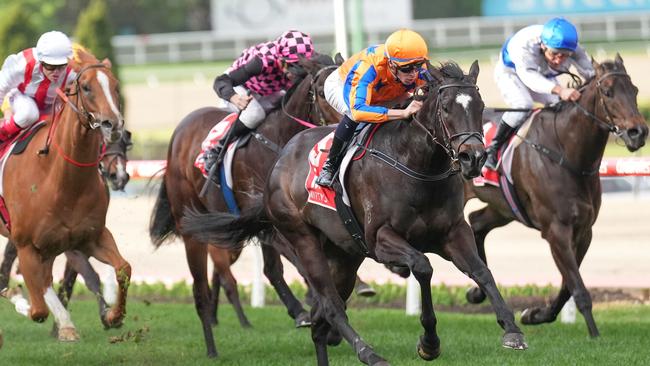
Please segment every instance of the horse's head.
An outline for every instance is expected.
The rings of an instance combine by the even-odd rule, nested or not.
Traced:
[[[416,117],[429,125],[428,130],[434,131],[434,142],[444,148],[453,160],[459,161],[463,177],[469,179],[479,175],[486,158],[485,148],[482,138],[482,115],[484,104],[477,87],[476,82],[479,71],[478,60],[471,65],[469,74],[464,74],[462,70],[456,63],[450,62],[443,64],[437,69],[428,64],[429,74],[435,79],[427,87],[428,91],[421,110]]]
[[[648,126],[644,118],[639,111],[637,103],[638,88],[632,82],[624,66],[622,58],[617,54],[614,61],[606,61],[600,64],[592,59],[592,63],[596,73],[590,84],[594,84],[595,92],[596,114],[605,118],[605,124],[609,125],[610,129],[623,139],[628,150],[635,151],[644,146],[648,133]]]
[[[125,129],[124,132],[119,140],[113,143],[109,144],[103,157],[99,165],[100,171],[105,180],[109,181],[111,188],[115,191],[123,191],[125,186],[130,181],[130,176],[126,170],[127,158],[127,151],[130,150],[133,144],[131,138],[131,132]]]
[[[294,99],[290,99],[287,105],[287,111],[292,111],[296,114],[300,114],[299,109],[308,109],[305,113],[307,118],[313,123],[319,123],[323,125],[339,122],[341,116],[326,100],[324,92],[324,83],[327,78],[338,66],[330,56],[323,54],[314,53],[314,56],[310,60],[300,56],[300,60],[289,67],[288,72],[293,74],[298,84],[288,93],[293,94],[308,94]],[[303,103],[306,99],[310,103]],[[301,104],[296,106],[295,103]]]
[[[111,64],[109,60],[99,61],[89,53],[80,50],[75,53],[75,57],[71,60],[70,65],[76,74],[76,78],[65,91],[73,105],[74,104],[81,123],[88,129],[100,128],[105,142],[110,143],[120,139],[123,129],[124,122],[119,103],[120,102],[118,81],[111,72]]]

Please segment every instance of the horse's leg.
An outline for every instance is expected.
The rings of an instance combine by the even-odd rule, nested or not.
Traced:
[[[97,244],[92,247],[91,255],[103,263],[110,265],[114,268],[118,285],[118,292],[116,302],[106,314],[103,323],[110,327],[116,328],[121,326],[126,310],[126,300],[131,274],[131,266],[120,254],[114,239],[110,231],[106,228],[104,228]]]
[[[283,266],[280,255],[276,249],[272,245],[260,240],[262,250],[264,266],[264,273],[275,290],[279,297],[286,307],[290,316],[294,319],[296,328],[311,326],[310,314],[304,308],[299,300],[295,296],[284,279],[283,274]]]
[[[85,286],[96,296],[98,302],[100,319],[107,330],[111,326],[104,322],[108,309],[108,305],[104,299],[101,290],[101,284],[99,276],[91,265],[87,256],[80,251],[74,250],[72,251],[66,251],[65,254],[67,259],[63,282],[62,286],[59,292],[59,296],[61,299],[61,291],[65,289],[65,299],[64,304],[66,307],[72,293],[74,284],[76,280],[77,274],[81,274],[84,279]]]
[[[245,315],[241,304],[237,287],[237,282],[230,269],[230,254],[228,250],[214,247],[208,250],[214,264],[216,270],[218,271],[224,290],[229,301],[233,306],[238,317],[241,326],[245,328],[252,327]]]
[[[484,262],[479,258],[470,227],[463,220],[453,227],[448,234],[447,242],[444,246],[444,251],[459,270],[466,274],[476,282],[489,299],[496,314],[498,324],[504,329],[505,333],[502,340],[502,345],[507,348],[520,349],[526,349],[527,345],[522,332],[515,323],[513,313],[507,305],[499,292],[494,279],[490,271]]]
[[[61,302],[51,285],[47,287],[44,296],[45,302],[55,318],[55,324],[53,327],[53,335],[56,334],[59,341],[70,342],[79,340],[79,336],[74,325],[71,320],[70,315],[65,306]],[[55,329],[57,333],[54,333]]]
[[[592,232],[589,228],[583,238],[576,239],[575,251],[572,244],[574,235],[572,226],[552,223],[545,236],[550,245],[553,258],[562,275],[563,284],[559,294],[550,307],[543,308],[527,309],[522,315],[522,323],[527,324],[536,324],[554,321],[569,297],[573,295],[577,307],[585,319],[591,337],[598,337],[599,333],[592,312],[592,300],[580,274],[579,267],[591,243]]]
[[[431,281],[433,270],[429,261],[424,254],[414,248],[396,232],[391,228],[387,226],[383,226],[377,232],[377,237],[375,249],[375,253],[379,262],[403,266],[407,266],[413,274],[420,286],[422,303],[422,309],[420,321],[424,330],[424,335],[420,337],[417,347],[418,354],[421,358],[429,361],[437,358],[440,354],[440,340],[436,331],[436,327],[437,321],[433,307],[431,292]]]
[[[485,238],[490,231],[498,227],[503,226],[513,220],[505,218],[494,209],[489,205],[477,211],[471,212],[468,217],[474,236],[479,256],[487,266],[487,260],[485,250]],[[483,302],[486,297],[485,293],[478,286],[469,288],[466,294],[466,298],[469,303],[477,304]]]
[[[48,286],[45,281],[47,277],[46,273],[47,267],[42,263],[39,255],[31,245],[17,247],[17,251],[19,262],[19,266],[29,293],[30,302],[29,317],[33,320],[40,323],[45,321],[48,317],[49,313],[44,297],[45,291]]]
[[[17,251],[15,246],[11,240],[8,240],[5,247],[4,255],[2,263],[0,266],[0,296],[8,287],[9,281],[11,274],[11,270],[17,256]]]
[[[356,280],[355,291],[358,296],[369,297],[375,296],[376,292],[372,286],[364,281],[358,276],[356,276]]]
[[[210,312],[213,316],[212,322],[213,326],[218,324],[218,311],[220,294],[221,284],[219,273],[216,267],[213,269],[213,273],[211,283],[212,284],[211,291],[211,303],[212,309]]]
[[[288,242],[293,244],[311,289],[316,293],[316,309],[312,309],[312,321],[316,323],[311,325],[319,328],[321,333],[327,329],[322,325],[320,317],[324,317],[329,324],[337,329],[340,334],[352,346],[361,362],[370,365],[387,365],[386,361],[377,354],[368,344],[364,342],[356,331],[350,326],[345,309],[345,304],[340,296],[332,278],[327,258],[317,237],[312,234],[309,228],[292,226],[283,232]],[[320,333],[316,334],[312,333],[312,338],[316,350],[318,365],[323,366],[328,365],[327,344],[327,336]]]
[[[193,278],[193,294],[196,310],[202,324],[204,339],[207,350],[207,356],[213,358],[218,355],[214,340],[212,328],[211,324],[214,316],[211,305],[213,300],[212,300],[207,277],[207,245],[194,240],[191,236],[183,235],[187,260],[190,271]]]

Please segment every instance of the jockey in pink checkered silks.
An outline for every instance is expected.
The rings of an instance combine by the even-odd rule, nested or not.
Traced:
[[[239,116],[233,125],[231,132],[218,143],[216,147],[207,153],[206,160],[206,170],[213,164],[219,155],[220,149],[244,134],[256,128],[263,122],[267,113],[276,106],[292,83],[287,74],[287,65],[298,61],[300,57],[311,58],[313,51],[312,39],[306,34],[295,30],[291,30],[284,33],[274,41],[262,43],[251,47],[243,51],[241,55],[226,72],[216,78],[213,87],[218,96],[225,101],[228,108],[235,112],[239,112]]]
[[[66,83],[74,79],[75,73],[67,66],[68,60],[73,54],[71,41],[65,34],[57,31],[50,31],[42,35],[37,42],[36,47],[27,49],[7,57],[0,71],[0,103],[7,97],[11,113],[7,110],[3,110],[5,117],[0,124],[0,142],[4,142],[17,134],[23,129],[30,127],[38,120],[40,115],[49,113],[56,96],[56,89],[65,87]]]

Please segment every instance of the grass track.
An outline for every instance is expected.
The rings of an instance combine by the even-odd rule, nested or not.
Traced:
[[[73,301],[71,308],[73,318],[83,339],[75,344],[61,344],[48,335],[53,321],[49,320],[44,324],[36,324],[16,314],[8,300],[0,301],[0,326],[4,333],[4,346],[0,351],[0,364],[5,365],[256,365],[305,365],[316,364],[308,329],[295,330],[284,309],[276,306],[259,309],[245,309],[255,328],[246,330],[240,328],[229,305],[221,305],[221,324],[214,329],[220,356],[216,361],[206,359],[203,339],[193,305],[185,304],[155,303],[147,306],[141,302],[130,302],[128,318],[122,329],[105,331],[101,328],[93,301]],[[500,345],[501,330],[497,326],[493,315],[472,315],[438,312],[438,328],[442,343],[442,356],[434,363],[448,365],[588,365],[592,364],[647,365],[650,361],[646,331],[650,328],[650,306],[639,305],[611,306],[605,307],[599,306],[594,313],[602,335],[597,341],[588,338],[586,328],[580,315],[576,324],[568,325],[558,323],[535,327],[523,326],[530,348],[526,352],[503,349]],[[415,345],[421,331],[417,317],[406,317],[401,310],[379,309],[352,309],[349,313],[352,323],[364,338],[394,365],[429,365],[415,354]],[[338,347],[329,349],[331,365],[353,365],[358,364],[350,347],[345,343]],[[129,333],[141,335],[130,337],[125,341],[111,344],[108,338],[122,336]]]

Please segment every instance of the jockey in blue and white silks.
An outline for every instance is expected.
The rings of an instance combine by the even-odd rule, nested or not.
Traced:
[[[586,79],[593,77],[594,71],[590,60],[585,51],[578,43],[578,34],[575,26],[563,18],[554,18],[542,25],[531,25],[520,30],[507,40],[503,46],[494,73],[496,83],[508,107],[513,108],[532,108],[534,103],[551,104],[560,100],[575,101],[581,97],[578,90],[561,86],[556,77],[574,66],[582,77]],[[506,112],[503,116],[491,145],[487,149],[488,157],[485,166],[494,170],[497,165],[497,152],[500,147],[526,118],[527,112]]]

